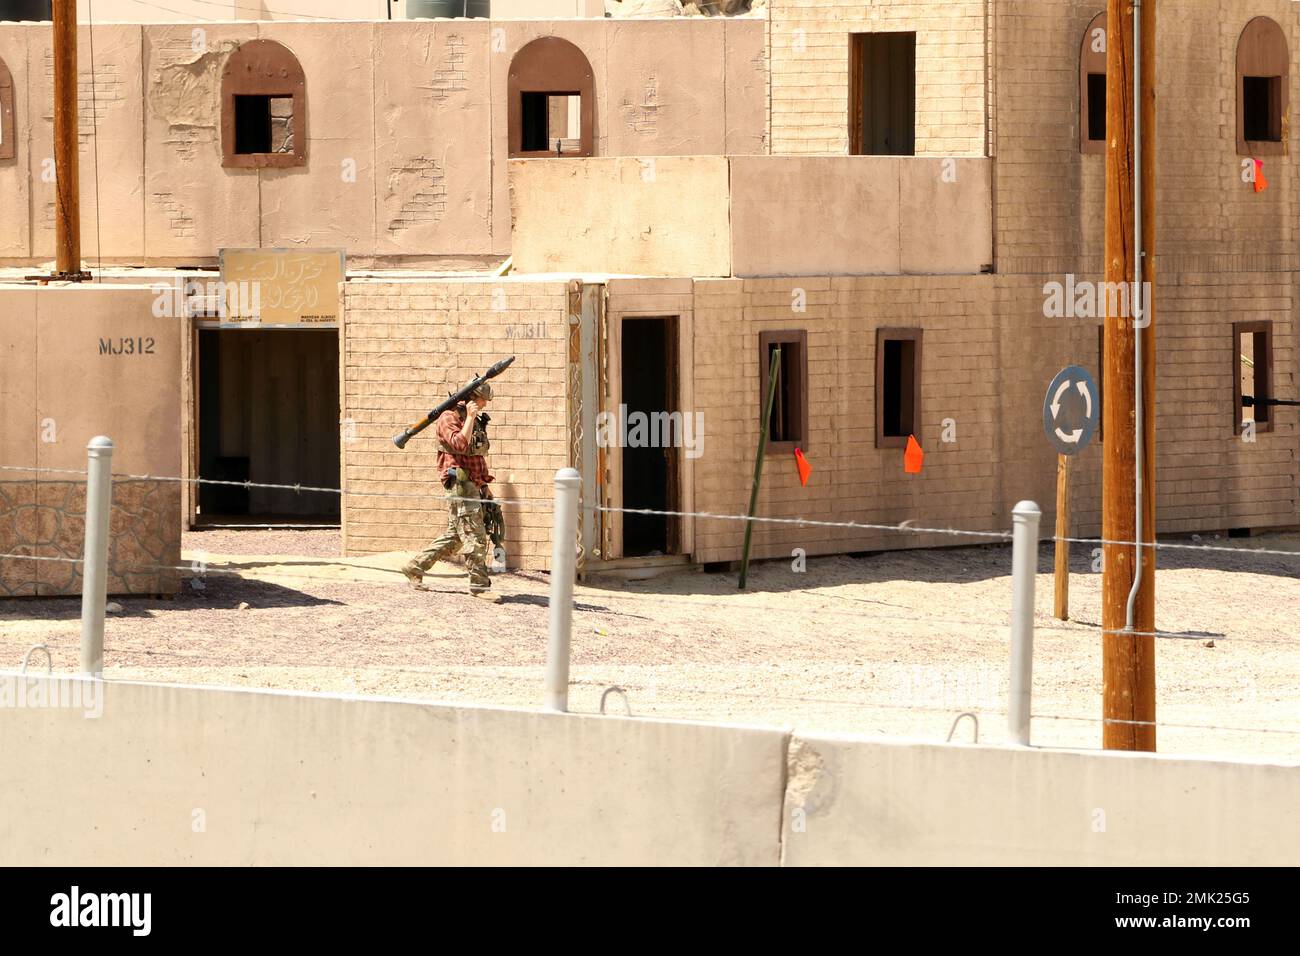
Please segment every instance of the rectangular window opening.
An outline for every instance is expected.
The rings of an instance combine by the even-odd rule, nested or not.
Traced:
[[[851,117],[851,153],[857,155],[915,155],[916,101],[916,33],[865,33],[852,35],[850,47]]]
[[[293,98],[289,96],[247,95],[236,95],[234,99],[235,113],[235,154],[293,153]]]
[[[1243,76],[1243,135],[1248,142],[1281,142],[1282,137],[1281,122],[1281,77]]]
[[[1272,430],[1273,410],[1266,402],[1272,398],[1272,357],[1271,322],[1234,323],[1234,391],[1235,395],[1234,430],[1238,433],[1251,424],[1256,432]]]
[[[579,93],[561,92],[523,92],[522,96],[522,150],[526,152],[546,152],[558,155],[577,155],[581,147],[581,97]]]
[[[1106,137],[1106,75],[1102,73],[1090,73],[1087,78],[1088,126],[1088,140],[1093,141],[1104,141]]]
[[[760,337],[760,352],[761,358],[759,398],[761,403],[766,401],[772,357],[777,347],[781,348],[777,386],[768,423],[768,451],[792,451],[795,446],[806,449],[807,427],[806,332],[762,333]]]
[[[904,447],[909,436],[916,435],[921,423],[920,404],[921,330],[888,330],[880,329],[877,334],[877,351],[875,393],[876,407],[876,447]]]

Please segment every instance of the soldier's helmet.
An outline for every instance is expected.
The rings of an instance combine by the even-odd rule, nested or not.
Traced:
[[[478,386],[472,394],[472,398],[491,401],[493,397],[492,387],[489,383],[485,382]]]

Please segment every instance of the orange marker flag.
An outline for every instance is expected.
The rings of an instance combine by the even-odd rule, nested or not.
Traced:
[[[812,466],[803,454],[800,448],[796,448],[794,453],[802,487],[806,486],[812,470]]]
[[[916,474],[922,471],[924,454],[921,447],[913,435],[909,435],[904,457],[904,463],[905,473]]]
[[[1254,192],[1259,193],[1268,187],[1268,183],[1263,174],[1263,162],[1258,159],[1254,160],[1255,168]]]

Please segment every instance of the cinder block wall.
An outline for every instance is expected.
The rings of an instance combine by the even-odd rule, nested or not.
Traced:
[[[916,95],[916,155],[974,156],[985,155],[985,0],[906,0],[866,4],[858,0],[770,0],[771,151],[775,154],[846,154],[849,147],[849,34],[856,32],[917,32]]]
[[[1165,0],[1160,6],[1157,54],[1157,249],[1162,277],[1177,272],[1293,271],[1300,265],[1294,224],[1300,212],[1296,165],[1291,155],[1262,157],[1269,188],[1259,194],[1241,178],[1243,157],[1237,155],[1235,78],[1238,37],[1254,16],[1271,16],[1288,37],[1292,64],[1291,89],[1297,90],[1296,64],[1300,62],[1300,7],[1288,0]],[[1101,268],[1104,216],[1104,155],[1079,153],[1079,51],[1087,25],[1105,6],[1098,0],[1074,0],[1049,4],[1031,0],[1003,0],[993,6],[997,43],[992,65],[999,100],[994,132],[998,272],[1080,273]]]
[[[823,520],[1006,531],[1015,502],[1033,498],[1044,510],[1044,529],[1054,521],[1056,457],[1042,433],[1042,403],[1050,378],[1063,366],[1076,363],[1098,374],[1098,322],[1043,317],[1043,276],[697,280],[695,284],[694,405],[705,413],[708,452],[694,464],[697,511],[744,514],[757,439],[760,381],[759,332],[807,329],[810,432],[803,448],[814,469],[808,487],[800,486],[792,455],[768,457],[758,511],[768,517],[810,517]],[[1296,341],[1289,321],[1295,293],[1289,275],[1230,274],[1215,276],[1179,275],[1161,286],[1159,314],[1157,516],[1160,533],[1300,525],[1296,478],[1300,451],[1294,419],[1281,412],[1274,431],[1245,444],[1232,429],[1233,320],[1274,319],[1275,391],[1295,394]],[[875,340],[877,327],[922,328],[922,422],[917,435],[927,455],[921,475],[904,474],[901,450],[875,448]],[[980,538],[760,524],[753,535],[755,556],[786,557],[798,546],[809,554],[974,543]],[[1096,441],[1072,461],[1072,533],[1094,536],[1100,532],[1101,445]],[[744,523],[708,521],[696,525],[696,559],[703,561],[735,560],[740,554]],[[806,293],[806,313],[791,310],[796,288]],[[942,440],[950,422],[956,441]]]
[[[763,516],[894,524],[909,518],[975,530],[1003,528],[998,416],[1002,408],[997,389],[998,338],[992,317],[993,277],[800,278],[696,281],[694,356],[696,405],[705,413],[708,452],[695,463],[697,510],[744,514],[758,435],[760,380],[759,332],[802,329],[808,330],[809,436],[802,448],[814,468],[808,487],[801,487],[792,454],[767,458],[758,510]],[[902,449],[875,449],[875,340],[877,327],[923,327],[922,426],[918,435],[927,453],[924,471],[918,476],[904,474]],[[797,546],[810,554],[961,543],[949,537],[778,525],[756,525],[753,554],[762,557],[786,556]],[[738,558],[744,522],[707,521],[696,525],[697,558],[703,562]],[[956,419],[956,443],[941,443],[944,418]],[[791,309],[796,288],[806,295],[806,312]]]
[[[347,555],[419,548],[441,533],[448,515],[436,473],[436,443],[428,430],[399,451],[391,442],[392,435],[427,412],[452,390],[503,357],[516,355],[515,364],[493,382],[490,466],[495,477],[494,494],[505,499],[543,499],[543,505],[506,505],[508,566],[539,570],[549,565],[554,470],[568,465],[566,395],[566,283],[505,279],[474,281],[351,281],[346,286],[346,314],[341,336],[344,501],[343,546]]]
[[[1254,16],[1270,16],[1288,37],[1293,65],[1300,50],[1300,7],[1286,0],[1164,0],[1159,11],[1158,59],[1156,292],[1158,525],[1162,532],[1274,526],[1300,523],[1300,429],[1289,409],[1277,409],[1275,430],[1248,444],[1232,433],[1232,384],[1236,368],[1231,325],[1237,321],[1272,320],[1274,340],[1273,391],[1277,397],[1296,398],[1300,375],[1296,349],[1297,253],[1296,165],[1291,155],[1263,157],[1268,189],[1258,193],[1241,176],[1243,158],[1236,151],[1236,51],[1241,32]],[[1066,358],[1096,370],[1098,319],[1043,319],[1043,284],[1075,276],[1098,281],[1103,264],[1105,156],[1079,153],[1079,54],[1086,27],[1105,6],[1098,0],[1072,0],[1050,4],[1029,0],[1001,0],[993,8],[995,223],[998,311],[1010,331],[1001,360],[1005,388],[1018,404],[1041,400],[1041,389]],[[1011,415],[1004,419],[1003,466],[1026,479],[1041,502],[1053,500],[1051,472],[1036,466],[1041,432]],[[1092,534],[1099,526],[1100,465],[1085,458],[1073,474],[1075,530]]]

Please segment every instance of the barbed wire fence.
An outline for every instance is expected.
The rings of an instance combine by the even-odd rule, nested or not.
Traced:
[[[329,576],[301,573],[259,563],[246,566],[215,567],[203,562],[172,564],[156,563],[117,569],[118,573],[175,573],[197,590],[204,590],[208,577],[264,583],[295,582],[405,587],[399,571],[361,565],[344,558],[323,563],[357,570],[358,574]],[[1013,539],[1014,532],[921,525],[913,521],[891,524],[798,517],[765,517],[708,512],[616,507],[584,503],[575,505],[578,510],[794,527],[827,528],[897,534],[947,536],[959,541],[1005,544]],[[674,687],[674,694],[707,701],[715,712],[723,703],[747,700],[875,711],[891,711],[952,716],[960,710],[987,716],[1010,717],[1008,710],[989,706],[986,700],[931,705],[915,698],[902,703],[873,699],[869,700],[698,687]],[[424,501],[471,500],[420,492],[361,491],[305,485],[113,472],[114,480],[169,482],[331,494],[347,498],[417,498]],[[1133,721],[1035,711],[1031,717],[1046,721],[1092,725],[1111,723],[1154,726],[1166,729],[1265,734],[1300,739],[1300,728],[1259,727],[1171,720]],[[1174,541],[1141,542],[1140,546],[1183,553],[1278,559],[1300,571],[1300,551],[1250,546],[1230,546]],[[1107,631],[1093,625],[1063,625],[1034,621],[1033,629],[1085,638],[1125,636],[1189,642],[1227,636],[1206,631]],[[739,592],[728,600],[709,600],[693,594],[690,606],[731,615],[741,610],[780,617],[802,618],[810,612],[805,608],[754,600],[760,592]],[[899,606],[912,614],[890,614],[872,608],[870,621],[904,622],[932,627],[985,629],[1013,627],[1011,616],[998,620],[937,616],[920,608]],[[564,687],[604,688],[602,699],[614,690],[620,691],[627,711],[644,706],[643,696],[657,704],[656,684],[612,679],[571,678]],[[476,673],[504,681],[536,683],[537,674],[510,674],[478,666],[415,666],[378,665],[385,672],[420,675]],[[660,599],[653,594],[621,593],[584,586],[581,595],[630,609],[651,610]],[[1058,541],[1082,545],[1136,547],[1138,542],[1098,538],[1033,536],[1034,548]],[[132,646],[129,655],[213,662],[211,654]],[[0,472],[61,475],[87,478],[88,470],[0,464]],[[0,560],[84,564],[86,559],[12,552],[0,553]],[[493,499],[503,507],[553,509],[557,502],[547,498],[509,497]],[[863,611],[839,610],[825,606],[825,599],[858,600],[829,593],[811,614],[863,621]],[[1234,643],[1300,646],[1300,639],[1235,636]],[[577,601],[570,581],[568,600],[579,615],[612,613]],[[305,528],[297,523],[257,527]]]

